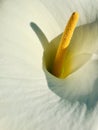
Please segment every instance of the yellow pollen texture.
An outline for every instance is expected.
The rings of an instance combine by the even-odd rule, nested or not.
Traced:
[[[71,16],[69,20],[62,36],[61,39],[60,43],[57,50],[53,65],[52,74],[59,78],[63,78],[61,77],[62,73],[64,60],[66,49],[69,45],[70,43],[70,41],[72,37],[74,31],[79,18],[79,14],[76,12],[74,12]]]

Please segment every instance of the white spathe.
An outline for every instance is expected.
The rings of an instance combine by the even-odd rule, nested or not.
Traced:
[[[0,129],[3,130],[61,130],[59,129],[66,130],[79,130],[77,129],[86,130],[97,130],[98,126],[97,124],[98,116],[98,110],[97,105],[94,110],[86,115],[87,107],[86,109],[86,104],[80,105],[76,101],[72,106],[69,101],[61,100],[59,96],[55,95],[52,91],[49,90],[46,79],[44,73],[42,69],[42,60],[43,50],[40,42],[38,38],[30,26],[30,22],[35,22],[42,30],[46,36],[50,41],[62,32],[68,19],[73,11],[79,11],[80,15],[80,20],[78,25],[81,25],[85,23],[90,23],[96,20],[97,16],[98,2],[97,0],[96,1],[86,0],[85,2],[81,0],[70,2],[67,0],[63,1],[59,0],[57,1],[53,0],[47,1],[49,0],[26,0],[22,1],[18,0],[5,0],[0,2],[0,47]],[[90,67],[86,69],[86,73],[90,70],[96,76],[97,71],[97,63],[93,62]],[[93,63],[96,67],[93,68]],[[90,79],[87,77],[88,81]]]
[[[75,31],[69,47],[67,48],[65,58],[65,64],[64,68],[66,73],[66,77],[63,79],[59,79],[49,73],[48,71],[51,71],[53,64],[54,57],[56,52],[56,49],[60,40],[61,35],[60,35],[52,41],[46,49],[44,53],[44,65],[46,76],[48,83],[49,87],[57,94],[61,97],[68,99],[66,98],[73,100],[71,101],[78,100],[84,100],[80,98],[82,98],[86,99],[88,95],[90,102],[91,101],[92,103],[94,99],[91,100],[90,98],[94,97],[95,96],[96,98],[94,91],[96,87],[96,91],[97,90],[98,74],[97,70],[98,58],[97,52],[98,50],[98,36],[97,38],[98,30],[98,21],[94,22],[94,23],[78,27]]]

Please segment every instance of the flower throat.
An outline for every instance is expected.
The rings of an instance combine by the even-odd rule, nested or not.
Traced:
[[[69,46],[70,42],[71,39],[77,23],[79,18],[79,14],[76,12],[74,12],[71,16],[69,20],[65,29],[61,38],[61,40],[57,49],[57,51],[54,59],[52,71],[52,74],[59,78],[64,78],[67,76],[61,73],[63,73],[64,63],[65,58],[66,48]],[[64,73],[66,73],[65,71]]]

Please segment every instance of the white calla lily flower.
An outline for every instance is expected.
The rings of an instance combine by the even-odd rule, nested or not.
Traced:
[[[98,97],[97,98],[98,86],[98,30],[98,0],[93,1],[89,0],[84,1],[80,0],[71,2],[67,0],[63,1],[59,0],[51,0],[53,1],[45,0],[26,0],[22,1],[16,0],[5,0],[0,2],[0,14],[1,18],[0,23],[0,36],[1,34],[0,43],[0,130],[60,130],[79,130],[77,129],[86,130],[98,130],[98,123],[97,125],[98,118],[98,107],[97,103]],[[66,77],[63,79],[58,78],[51,74],[50,71],[56,51],[58,45],[61,37],[61,35],[70,16],[74,11],[78,11],[80,15],[79,21],[66,54],[64,63],[66,71]]]

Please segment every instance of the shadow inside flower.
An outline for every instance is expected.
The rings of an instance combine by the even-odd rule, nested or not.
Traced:
[[[64,78],[66,79],[60,79],[51,74],[54,59],[61,37],[62,34],[61,34],[54,39],[49,43],[46,37],[42,31],[35,23],[31,22],[30,25],[31,27],[37,35],[42,45],[44,50],[43,57],[43,70],[44,70],[47,81],[48,87],[56,94],[61,97],[61,99],[65,100],[69,100],[72,104],[73,103],[78,101],[80,104],[86,104],[86,105],[88,109],[89,110],[93,109],[96,105],[98,100],[97,92],[98,94],[98,79],[96,79],[96,83],[95,81],[93,85],[92,91],[86,90],[87,91],[86,95],[84,89],[85,88],[87,87],[85,85],[81,85],[81,82],[88,82],[82,78],[80,77],[82,76],[78,74],[80,73],[77,73],[77,70],[86,64],[86,59],[88,63],[89,56],[90,58],[92,54],[90,54],[90,52],[86,54],[86,52],[87,48],[89,51],[89,47],[90,45],[85,46],[85,50],[84,47],[83,49],[84,45],[83,43],[81,47],[82,48],[86,55],[82,55],[85,57],[87,56],[87,58],[83,58],[83,64],[82,64],[77,67],[76,66],[75,72],[78,76],[78,80],[76,77],[70,75],[74,75],[74,72],[73,72],[66,77]],[[96,25],[96,21],[94,26],[93,28],[93,24],[90,24],[90,27],[85,25],[82,27],[80,27],[75,30],[74,37],[71,42],[76,42],[76,46],[75,44],[73,48],[72,45],[73,47],[72,43],[69,48],[70,52],[73,53],[80,49],[80,44],[78,45],[77,43],[81,41],[84,42],[85,42],[85,40],[89,43],[93,41],[94,42],[95,42],[93,36],[93,35],[97,34],[92,31],[91,35],[90,32],[91,28],[96,31],[97,30]],[[80,54],[78,59],[76,56],[76,60],[79,60],[80,58],[80,62],[82,60],[82,56]],[[81,37],[79,38],[78,39],[80,33]],[[88,35],[90,35],[90,38],[88,38]],[[77,39],[77,41],[74,40]],[[87,34],[85,33],[88,32]],[[82,86],[81,88],[79,87]],[[90,76],[89,78],[91,78]],[[83,90],[82,88],[83,86]],[[83,92],[84,90],[84,94]],[[86,84],[87,86],[87,83]]]

